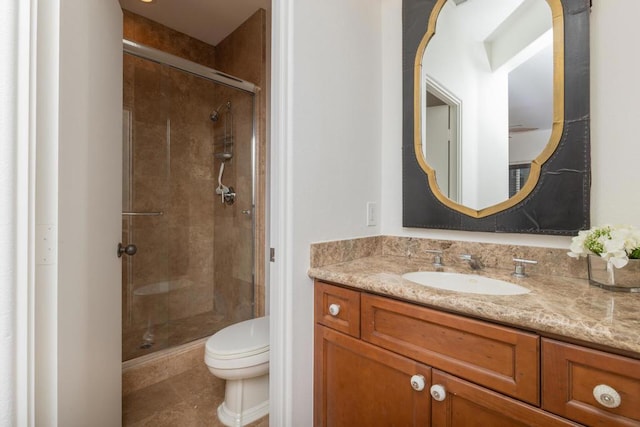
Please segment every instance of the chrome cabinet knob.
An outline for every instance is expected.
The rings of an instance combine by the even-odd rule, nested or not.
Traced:
[[[621,402],[621,397],[619,393],[613,388],[605,384],[601,384],[594,387],[593,391],[593,395],[597,402],[603,406],[610,408],[616,408],[620,406]]]
[[[431,396],[437,401],[441,401],[445,400],[446,396],[446,391],[444,387],[444,386],[437,384],[431,386],[430,391]]]
[[[118,257],[122,257],[123,253],[129,256],[133,256],[137,253],[137,249],[136,245],[132,244],[126,245],[128,246],[123,246],[122,243],[118,243],[117,254]]]
[[[411,376],[411,386],[414,390],[418,391],[422,391],[424,389],[425,385],[425,380],[424,376],[418,374]]]
[[[333,303],[335,304],[330,304],[329,308],[329,312],[332,316],[336,316],[339,314],[340,310],[340,305]]]

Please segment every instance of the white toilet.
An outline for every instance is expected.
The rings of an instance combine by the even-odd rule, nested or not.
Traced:
[[[229,326],[216,333],[207,340],[205,350],[205,362],[212,374],[219,378],[226,380],[224,401],[218,408],[217,412],[220,421],[227,426],[234,427],[244,426],[268,414],[269,400],[269,316],[246,320]]]

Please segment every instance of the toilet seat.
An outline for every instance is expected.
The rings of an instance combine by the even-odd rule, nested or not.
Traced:
[[[205,350],[205,361],[208,366],[221,369],[233,369],[252,366],[269,362],[269,317],[263,317],[259,318],[251,319],[226,327],[209,338],[206,343]]]

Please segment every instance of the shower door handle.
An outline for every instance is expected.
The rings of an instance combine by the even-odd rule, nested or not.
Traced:
[[[131,256],[135,255],[137,251],[137,249],[136,245],[132,244],[126,245],[128,246],[123,246],[122,243],[118,243],[117,254],[119,258],[124,254]]]

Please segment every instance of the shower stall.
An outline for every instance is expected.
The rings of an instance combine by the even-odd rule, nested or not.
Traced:
[[[256,90],[253,84],[153,49],[125,41],[124,52],[122,250],[123,361],[211,335],[227,325],[256,316],[255,256]]]

